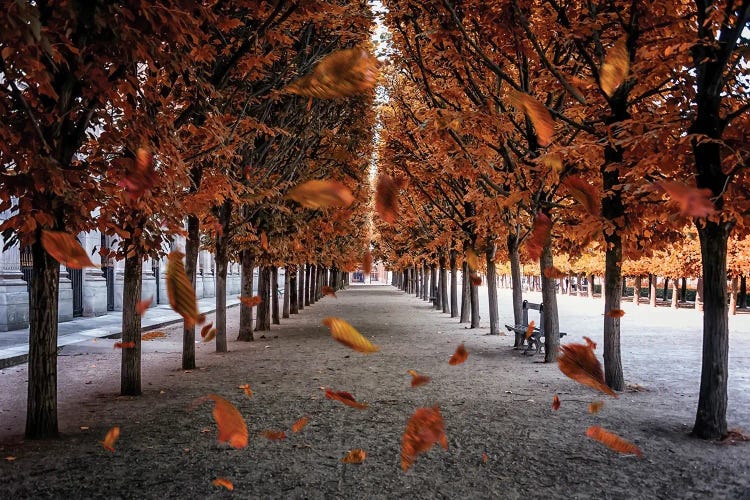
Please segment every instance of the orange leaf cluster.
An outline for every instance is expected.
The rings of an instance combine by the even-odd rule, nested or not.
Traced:
[[[539,260],[552,228],[552,223],[548,216],[541,212],[539,212],[536,217],[533,224],[531,233],[525,245],[527,255],[531,260],[535,261]]]
[[[339,207],[344,208],[349,206],[355,200],[350,190],[340,182],[332,180],[312,180],[299,185],[287,191],[286,198],[294,200],[304,207],[312,209],[331,207]]]
[[[471,271],[475,271],[479,269],[481,264],[480,258],[475,250],[471,247],[467,247],[465,251],[465,258],[468,265]]]
[[[408,370],[408,372],[412,377],[411,383],[411,387],[418,387],[427,383],[431,381],[430,377],[418,374],[415,370]]]
[[[465,347],[463,343],[461,343],[456,350],[449,360],[449,365],[457,365],[465,362],[468,357],[468,352]]]
[[[49,254],[57,261],[71,269],[80,269],[90,267],[97,267],[91,261],[83,248],[74,236],[65,232],[44,230],[42,233],[41,242],[44,249]]]
[[[322,320],[322,324],[330,328],[333,339],[359,352],[368,354],[379,351],[379,348],[371,343],[347,322],[339,318],[333,317],[327,317]]]
[[[344,457],[340,461],[343,463],[347,463],[358,464],[363,463],[366,457],[366,452],[361,449],[353,449]]]
[[[418,454],[429,451],[435,443],[439,443],[443,448],[447,450],[448,446],[444,423],[438,407],[436,406],[432,408],[418,408],[410,418],[406,426],[402,439],[401,466],[404,471],[408,470],[413,464]]]
[[[358,409],[363,410],[367,408],[369,404],[357,402],[354,398],[353,395],[345,391],[339,391],[335,392],[328,389],[326,389],[325,394],[326,398],[339,401],[348,406]]]
[[[470,280],[473,286],[481,286],[482,282],[482,277],[477,274],[470,274]]]
[[[178,251],[172,251],[168,256],[168,262],[166,274],[167,291],[171,307],[183,317],[188,328],[197,323],[200,324],[205,320],[205,316],[200,314],[197,307],[197,301],[194,289],[191,282],[186,274],[182,259],[185,255]]]
[[[586,432],[586,436],[603,444],[613,450],[625,454],[636,454],[639,458],[643,456],[640,448],[613,433],[606,430],[598,426],[590,426]]]
[[[561,347],[561,352],[558,361],[558,365],[560,369],[565,375],[582,384],[617,398],[617,394],[607,386],[604,379],[604,374],[601,365],[595,355],[592,346],[585,344],[566,344]]]
[[[379,61],[363,48],[351,48],[337,51],[324,57],[313,69],[311,73],[295,81],[286,87],[287,92],[310,98],[331,99],[354,96],[371,90],[377,83],[379,72]]]
[[[100,442],[106,451],[115,452],[114,445],[118,439],[120,435],[120,427],[116,426],[110,429],[106,434],[104,439]]]

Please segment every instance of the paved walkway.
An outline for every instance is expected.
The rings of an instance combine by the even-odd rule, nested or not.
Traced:
[[[119,338],[122,333],[122,312],[111,312],[97,317],[80,317],[71,321],[59,323],[58,328],[58,348],[97,338]],[[28,350],[29,328],[5,332],[0,332],[0,369],[27,362]],[[182,317],[171,309],[170,304],[160,304],[148,309],[142,320],[142,331],[160,328],[182,321]],[[198,300],[199,311],[212,314],[215,310],[215,297]],[[234,296],[227,296],[227,306],[232,307],[239,304],[239,300]]]

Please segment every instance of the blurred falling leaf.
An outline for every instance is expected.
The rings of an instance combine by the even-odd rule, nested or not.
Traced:
[[[482,277],[477,274],[470,274],[470,280],[473,286],[481,286],[482,284]]]
[[[136,310],[137,314],[142,316],[151,305],[153,301],[154,297],[153,296],[150,298],[145,300],[139,301],[136,305]]]
[[[556,393],[553,398],[552,407],[552,408],[554,411],[558,411],[561,405],[561,402],[558,395]]]
[[[225,478],[219,477],[221,478],[217,478],[211,483],[215,486],[218,486],[223,487],[232,492],[234,488],[233,483],[229,480]]]
[[[16,460],[16,457],[14,456],[8,456],[4,457],[4,459],[9,462],[12,462]]]
[[[543,147],[547,146],[551,144],[554,131],[554,122],[548,110],[545,106],[528,94],[511,90],[509,96],[511,104],[518,109],[523,111],[528,117],[535,129],[539,145]]]
[[[325,393],[326,398],[339,401],[348,406],[358,409],[363,410],[367,408],[368,404],[364,403],[360,403],[355,400],[352,394],[345,391],[340,391],[334,392],[326,388]]]
[[[51,255],[54,259],[72,269],[79,269],[91,267],[99,267],[91,262],[86,252],[76,238],[71,234],[64,232],[43,230],[41,240],[42,245],[46,252]]]
[[[369,249],[365,251],[362,260],[362,267],[364,275],[367,276],[371,274],[372,270],[372,256]]]
[[[321,290],[321,291],[324,296],[326,295],[331,296],[337,299],[336,295],[335,290],[333,287],[327,286],[323,286]]]
[[[267,233],[263,230],[260,234],[260,245],[263,250],[268,251],[269,251],[269,245]]]
[[[636,454],[639,458],[643,456],[640,448],[613,433],[598,426],[590,426],[586,432],[586,436],[595,440],[603,444],[613,450],[625,454]]]
[[[296,186],[287,192],[286,198],[294,200],[304,207],[314,209],[329,207],[339,207],[344,208],[349,206],[354,201],[354,197],[349,189],[339,181],[329,180],[312,180]]]
[[[606,385],[601,365],[595,355],[593,349],[590,345],[573,343],[561,346],[560,355],[558,359],[558,365],[560,369],[565,375],[582,384],[617,398],[617,394]]]
[[[251,398],[253,393],[252,389],[250,388],[249,384],[246,383],[246,384],[238,386],[238,388],[243,389],[244,393],[246,394],[248,398]]]
[[[583,336],[584,341],[585,341],[587,346],[594,350],[597,348],[597,344],[590,338],[586,336]]]
[[[283,431],[276,431],[266,430],[262,432],[263,436],[270,440],[283,440],[287,437],[285,432]]]
[[[292,426],[292,431],[293,433],[297,433],[301,431],[307,424],[309,420],[309,417],[305,416],[295,422]]]
[[[471,271],[476,271],[480,269],[481,262],[479,257],[477,253],[473,248],[467,247],[465,251],[465,259],[468,264]]]
[[[199,404],[205,401],[213,400],[215,404],[212,412],[217,424],[219,433],[218,440],[220,443],[227,442],[231,447],[239,449],[246,447],[248,443],[248,431],[247,426],[243,418],[237,409],[227,400],[215,394],[210,394],[197,399],[194,404]]]
[[[679,205],[683,216],[695,217],[698,218],[707,217],[717,212],[711,199],[712,193],[710,189],[703,189],[693,188],[679,182],[673,181],[658,181],[653,184],[665,191],[673,201]]]
[[[172,251],[168,256],[168,262],[166,274],[167,291],[171,307],[184,318],[186,327],[190,328],[197,323],[199,324],[205,321],[205,316],[199,313],[197,306],[197,301],[194,289],[191,282],[186,274],[182,259],[185,255],[178,251]]]
[[[144,341],[148,341],[153,340],[157,338],[161,338],[166,337],[166,333],[159,331],[153,331],[155,332],[150,332],[142,335],[141,340]]]
[[[453,355],[451,357],[449,361],[449,365],[457,365],[465,362],[469,354],[462,342],[457,348]]]
[[[526,330],[525,339],[528,339],[533,335],[535,326],[535,322],[532,320],[528,325]]]
[[[350,48],[336,51],[324,57],[313,69],[309,74],[302,77],[292,83],[285,88],[287,92],[306,97],[325,99],[332,99],[357,95],[371,90],[377,83],[379,72],[379,61],[364,48]]]
[[[120,427],[116,426],[110,429],[106,434],[103,441],[100,442],[106,451],[115,452],[114,445],[118,439],[120,435]]]
[[[203,343],[207,343],[214,339],[217,333],[217,329],[215,328],[210,328],[206,334],[203,338]]]
[[[158,179],[154,167],[154,161],[153,156],[150,152],[143,148],[139,148],[136,153],[134,168],[130,169],[118,184],[124,188],[126,199],[131,201],[141,197],[144,193],[152,188]]]
[[[340,460],[342,463],[346,463],[359,464],[363,463],[366,457],[366,452],[361,449],[353,449],[344,457]]]
[[[256,306],[263,302],[260,296],[243,297],[239,296],[241,297],[238,297],[242,304],[246,306],[251,308]]]
[[[611,97],[626,78],[629,70],[629,56],[627,48],[627,36],[623,36],[607,51],[603,64],[600,70],[600,86],[607,96]]]
[[[448,446],[444,423],[438,406],[431,408],[418,408],[410,418],[406,426],[402,439],[401,464],[402,470],[406,471],[412,466],[418,454],[428,451],[435,443],[439,443],[443,448],[447,450]]]
[[[399,188],[395,180],[390,176],[386,174],[381,174],[378,179],[375,196],[375,204],[376,210],[382,219],[389,224],[395,223],[398,217],[399,207],[398,192]]]
[[[534,221],[531,232],[525,245],[527,256],[532,260],[537,262],[540,258],[544,247],[548,239],[552,226],[552,222],[545,214],[539,211]]]
[[[206,336],[212,328],[213,326],[213,322],[209,323],[208,323],[203,326],[200,333],[201,337],[205,339]]]
[[[598,413],[604,405],[603,401],[598,400],[589,404],[588,409],[589,413],[594,414]]]
[[[359,352],[368,354],[379,351],[379,348],[371,343],[347,322],[339,318],[333,317],[327,317],[322,320],[322,324],[330,328],[333,339]]]
[[[546,278],[551,279],[558,279],[566,277],[566,273],[565,273],[554,267],[545,267],[543,274]]]
[[[606,313],[606,316],[614,318],[620,318],[624,316],[625,315],[625,311],[621,309],[612,309]]]
[[[412,377],[411,383],[411,387],[418,387],[427,383],[431,381],[430,377],[418,374],[415,370],[408,370],[408,372]]]
[[[113,348],[114,349],[118,349],[116,348],[122,349],[131,348],[135,348],[135,342],[131,341],[127,342],[115,342]]]
[[[577,201],[583,206],[587,213],[594,216],[599,216],[601,211],[601,202],[592,185],[582,178],[577,176],[568,176],[563,180],[563,184]]]

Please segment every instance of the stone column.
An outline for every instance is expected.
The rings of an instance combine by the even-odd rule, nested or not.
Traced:
[[[72,282],[68,277],[68,271],[66,267],[61,264],[60,267],[59,283],[58,298],[58,322],[63,322],[73,320],[73,291]]]
[[[27,284],[23,279],[20,267],[20,254],[18,244],[14,245],[3,252],[4,240],[0,233],[0,332],[23,329],[29,327],[29,296]]]
[[[101,256],[98,251],[94,251],[94,247],[98,248],[101,243],[101,235],[98,230],[86,233],[82,233],[81,238],[83,242],[82,245],[91,259],[93,263],[100,267],[94,268],[87,268],[83,270],[82,294],[83,300],[83,316],[89,317],[103,315],[107,313],[107,284],[101,268],[102,261]]]

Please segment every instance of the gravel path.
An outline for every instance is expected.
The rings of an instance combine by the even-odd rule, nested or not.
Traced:
[[[199,370],[180,371],[181,330],[166,328],[167,337],[144,343],[144,396],[119,397],[119,352],[111,350],[113,341],[101,339],[66,348],[59,362],[61,440],[20,443],[24,423],[26,367],[15,367],[0,371],[0,490],[3,498],[193,498],[238,496],[268,498],[537,498],[750,498],[749,446],[701,442],[686,436],[694,418],[700,350],[700,316],[690,311],[642,311],[624,326],[623,355],[627,380],[649,390],[623,393],[619,399],[605,398],[563,376],[555,365],[547,365],[511,349],[511,336],[485,337],[486,329],[469,330],[422,301],[389,287],[361,286],[339,293],[339,299],[325,298],[251,343],[229,342],[230,354],[214,354],[213,344],[197,346]],[[400,471],[400,442],[406,421],[417,407],[440,404],[449,444],[448,452],[438,447],[419,457],[410,471]],[[730,426],[750,430],[750,340],[745,318],[738,332],[733,318]],[[218,443],[210,403],[191,408],[193,399],[213,392],[233,402],[246,419],[250,432],[250,446],[239,451]],[[579,341],[582,334],[600,338],[601,306],[585,298],[560,297],[561,326],[571,334],[565,341]],[[325,316],[339,316],[350,322],[382,350],[366,357],[335,342],[320,322]],[[589,425],[601,425],[640,445],[644,458],[618,455],[583,436]],[[362,412],[325,398],[321,387],[344,390],[371,405]],[[107,452],[98,443],[110,427],[118,425],[122,432],[114,453]],[[339,460],[352,448],[364,448],[368,457],[362,465],[342,464]],[[471,354],[464,364],[451,367],[446,361],[462,341]],[[432,377],[433,382],[413,390],[410,386],[409,368]],[[265,430],[287,430],[287,440],[271,441],[259,434]],[[233,493],[212,485],[215,477],[226,477],[235,484]],[[292,424],[305,414],[311,421],[298,435],[289,431]],[[604,409],[597,416],[587,413],[588,402],[605,399]],[[501,289],[502,320],[509,318],[509,293]],[[673,327],[679,313],[682,321],[698,320],[693,330]],[[229,332],[237,331],[238,308],[229,310]],[[255,393],[249,400],[238,386],[248,382]],[[549,405],[556,392],[563,404],[557,413]]]

